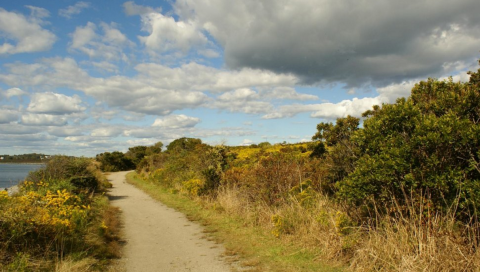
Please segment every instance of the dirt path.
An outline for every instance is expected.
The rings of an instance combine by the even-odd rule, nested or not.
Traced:
[[[124,232],[126,243],[124,250],[124,256],[118,265],[125,271],[137,271],[141,272],[156,271],[174,272],[179,271],[217,272],[231,271],[229,267],[220,257],[224,250],[222,246],[201,238],[203,235],[201,226],[187,220],[183,214],[173,210],[154,200],[142,191],[125,182],[126,171],[109,174],[109,179],[114,186],[109,193],[109,197],[113,206],[117,206],[122,210],[124,223]]]

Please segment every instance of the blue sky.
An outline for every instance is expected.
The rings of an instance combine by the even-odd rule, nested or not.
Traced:
[[[42,153],[90,156],[107,151],[125,151],[131,146],[153,144],[161,140],[165,144],[181,137],[195,137],[211,144],[243,145],[268,141],[272,143],[308,141],[315,132],[316,124],[349,115],[358,116],[373,105],[394,102],[398,97],[407,96],[416,82],[431,77],[442,79],[452,75],[456,81],[468,81],[467,70],[476,70],[480,47],[480,10],[477,0],[439,1],[414,0],[369,2],[349,0],[251,0],[237,1],[215,0],[127,1],[19,1],[4,1],[0,5],[0,154]]]

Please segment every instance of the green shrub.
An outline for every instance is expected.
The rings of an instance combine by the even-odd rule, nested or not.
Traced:
[[[31,181],[33,185],[49,183],[49,187],[54,188],[57,190],[67,189],[69,191],[74,190],[81,191],[85,190],[91,192],[103,189],[106,185],[106,181],[99,180],[95,171],[97,169],[93,164],[93,160],[86,158],[79,158],[64,156],[54,156],[44,167],[36,171],[29,173],[26,180]],[[28,188],[31,189],[38,189],[36,188]]]
[[[123,153],[118,151],[116,151],[111,153],[107,152],[96,155],[96,160],[101,163],[100,167],[102,171],[109,172],[123,171],[135,169],[135,165],[134,161]]]
[[[426,197],[432,202],[434,208],[438,210],[447,210],[458,201],[459,205],[458,213],[470,213],[480,209],[480,173],[479,169],[480,133],[480,91],[478,85],[469,83],[455,83],[451,79],[444,81],[430,79],[419,83],[413,88],[411,97],[399,99],[395,104],[384,105],[366,113],[363,128],[355,132],[351,138],[353,143],[358,149],[355,154],[355,170],[338,183],[339,196],[351,202],[359,204],[367,200],[374,201],[381,206],[392,204],[392,199],[402,206],[411,199]]]

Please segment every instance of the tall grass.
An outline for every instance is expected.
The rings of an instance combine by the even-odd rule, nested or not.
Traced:
[[[333,263],[347,265],[351,271],[477,271],[480,267],[480,255],[474,242],[478,234],[478,226],[462,225],[450,214],[430,214],[425,210],[412,208],[408,217],[397,213],[393,215],[376,214],[376,223],[357,224],[351,216],[352,211],[327,196],[317,193],[307,207],[294,199],[287,203],[274,207],[253,202],[237,188],[224,189],[219,192],[215,203],[219,204],[226,213],[244,218],[246,224],[258,226],[268,230],[281,241],[298,244],[311,250],[319,249],[318,259]]]

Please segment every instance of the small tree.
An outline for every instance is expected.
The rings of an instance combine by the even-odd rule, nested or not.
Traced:
[[[101,153],[96,156],[96,160],[100,162],[101,164],[101,170],[109,172],[130,170],[135,169],[135,165],[132,160],[126,157],[124,153],[117,151],[111,153],[109,152]]]
[[[355,143],[351,141],[351,138],[358,129],[360,119],[350,116],[337,119],[336,124],[330,123],[321,123],[317,125],[317,133],[311,138],[318,141],[312,153],[312,157],[323,157],[328,151],[328,155],[325,159],[325,163],[329,165],[328,177],[329,181],[333,184],[341,180],[354,170],[354,163],[357,158]]]

